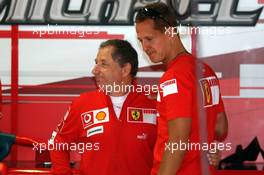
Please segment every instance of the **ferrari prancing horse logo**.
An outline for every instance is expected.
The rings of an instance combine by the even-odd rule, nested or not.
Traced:
[[[205,91],[206,99],[207,104],[210,103],[211,99],[210,100],[211,95],[208,83],[205,83],[204,86]]]
[[[140,112],[137,110],[132,110],[131,113],[133,120],[139,120],[140,116]]]

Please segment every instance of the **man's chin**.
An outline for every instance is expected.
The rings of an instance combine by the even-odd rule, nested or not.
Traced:
[[[159,60],[161,59],[154,56],[149,56],[149,60],[150,58],[151,62],[156,63],[162,62]]]
[[[96,86],[99,88],[105,88],[105,85],[99,82],[96,82]]]
[[[102,92],[106,93],[107,91],[107,89],[105,85],[104,84],[96,83],[96,86],[99,91]]]

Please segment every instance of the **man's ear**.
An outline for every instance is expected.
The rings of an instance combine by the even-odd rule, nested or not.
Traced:
[[[127,77],[131,72],[131,70],[132,68],[130,63],[125,63],[122,68],[122,75],[123,77]]]

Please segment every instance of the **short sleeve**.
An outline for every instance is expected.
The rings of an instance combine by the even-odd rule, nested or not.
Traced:
[[[193,89],[191,79],[187,74],[178,74],[174,73],[172,74],[168,74],[160,81],[160,85],[159,90],[160,88],[161,104],[163,109],[163,113],[168,121],[169,120],[175,119],[179,117],[191,117],[192,115],[193,93]]]

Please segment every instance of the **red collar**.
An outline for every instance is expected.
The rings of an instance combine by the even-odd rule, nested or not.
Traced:
[[[182,56],[191,55],[187,52],[181,52],[177,54],[175,58],[170,61],[169,62],[166,67],[167,69],[167,70],[171,68],[172,66],[173,68],[173,66]]]

